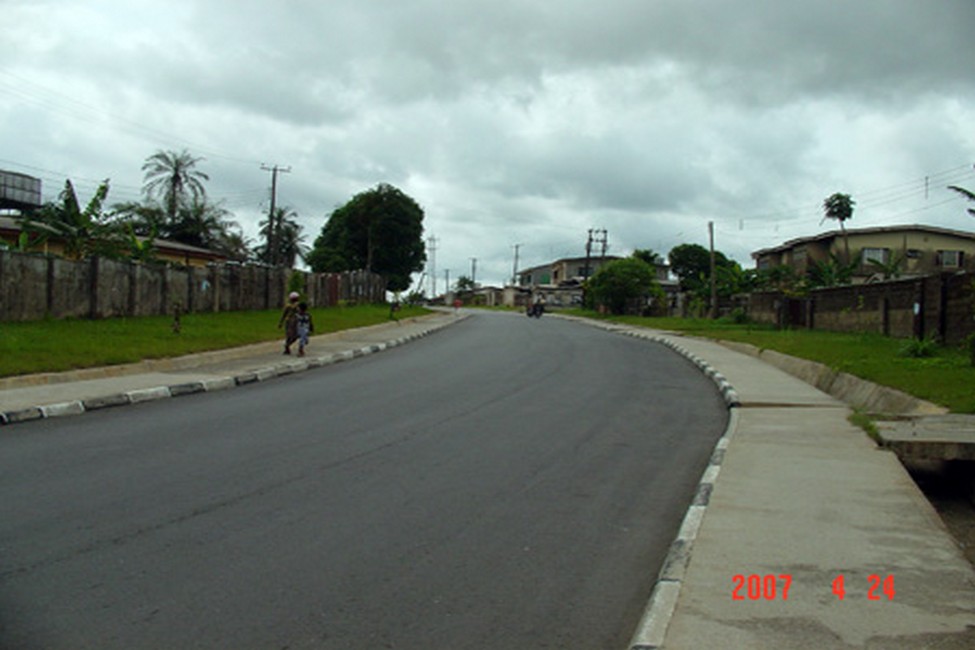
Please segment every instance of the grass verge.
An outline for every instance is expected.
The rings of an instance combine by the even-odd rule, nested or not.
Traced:
[[[20,323],[0,323],[0,377],[138,362],[139,360],[173,357],[192,353],[233,347],[283,338],[283,331],[277,328],[280,310],[263,311],[183,314],[179,335],[172,332],[172,318],[168,316],[95,320],[49,320]],[[317,334],[332,332],[382,323],[389,319],[389,307],[385,305],[362,305],[349,307],[336,307],[311,310]],[[431,313],[420,307],[403,306],[396,316],[402,319]]]
[[[670,331],[676,331],[706,338],[741,342],[822,363],[834,369],[883,385],[898,389],[920,398],[939,404],[956,413],[975,413],[975,370],[966,351],[960,348],[937,346],[930,350],[932,356],[920,357],[903,356],[905,341],[871,333],[843,333],[818,330],[777,330],[770,326],[734,323],[702,319],[615,317],[600,316],[591,311],[574,310],[565,313]]]

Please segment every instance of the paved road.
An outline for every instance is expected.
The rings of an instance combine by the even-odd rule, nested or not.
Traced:
[[[508,314],[480,314],[428,338],[381,354],[253,386],[11,427],[0,436],[0,648],[518,648],[622,648],[635,628],[661,562],[728,416],[712,382],[667,348],[551,318],[532,320]]]

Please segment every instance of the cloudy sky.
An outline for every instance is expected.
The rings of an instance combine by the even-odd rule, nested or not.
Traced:
[[[605,229],[614,255],[645,247],[664,254],[680,243],[708,244],[707,223],[714,221],[716,247],[750,268],[752,251],[834,227],[822,221],[821,201],[835,191],[849,192],[858,203],[850,227],[918,223],[975,231],[965,200],[945,188],[952,183],[975,189],[975,0],[168,0],[0,0],[0,168],[42,177],[45,198],[53,198],[70,176],[85,201],[100,179],[111,178],[111,201],[139,200],[144,158],[159,150],[185,150],[202,157],[209,197],[223,202],[251,238],[269,202],[270,175],[261,165],[291,168],[279,176],[278,203],[296,209],[310,244],[333,209],[381,182],[394,184],[424,207],[426,237],[435,237],[438,290],[443,290],[444,273],[470,275],[474,257],[478,282],[499,283],[510,277],[517,243],[521,268],[584,252],[588,229]]]

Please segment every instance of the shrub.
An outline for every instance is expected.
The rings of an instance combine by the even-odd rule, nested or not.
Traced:
[[[749,324],[750,320],[746,312],[743,308],[739,307],[733,310],[727,315],[718,320],[722,323],[742,325]]]
[[[926,337],[922,339],[915,337],[905,342],[899,352],[899,356],[917,358],[929,357],[934,356],[937,349],[937,340],[932,337]]]

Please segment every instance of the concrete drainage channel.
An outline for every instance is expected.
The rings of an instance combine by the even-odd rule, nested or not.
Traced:
[[[103,409],[205,392],[211,392],[264,381],[367,356],[417,340],[466,318],[464,316],[434,324],[415,332],[383,342],[362,346],[323,356],[288,361],[224,377],[209,380],[172,384],[53,404],[34,406],[17,410],[0,412],[0,425],[13,424],[47,418],[70,416]]]

